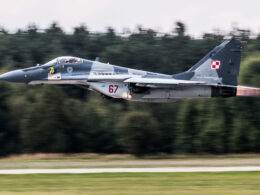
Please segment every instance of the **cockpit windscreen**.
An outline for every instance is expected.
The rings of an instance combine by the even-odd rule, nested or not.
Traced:
[[[44,66],[53,66],[57,64],[79,64],[83,63],[83,60],[81,58],[73,57],[66,56],[62,57],[59,57],[52,60],[43,65]]]
[[[59,57],[58,59],[58,63],[61,64],[79,64],[83,62],[84,61],[80,58],[74,57],[68,57],[64,56],[66,57]]]

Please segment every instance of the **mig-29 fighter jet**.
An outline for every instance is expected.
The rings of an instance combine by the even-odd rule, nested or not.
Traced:
[[[70,84],[74,85],[85,86],[92,90],[96,91],[108,98],[113,98],[145,102],[174,102],[182,99],[195,98],[225,97],[242,96],[258,96],[260,93],[260,88],[237,86],[237,77],[239,74],[241,51],[241,45],[239,40],[231,39],[223,42],[211,51],[203,58],[187,71],[178,74],[170,75],[151,72],[132,69],[104,63],[97,61],[92,61],[75,57],[59,57],[43,65],[17,70],[0,75],[0,80],[11,82],[24,83],[32,85],[41,84]]]

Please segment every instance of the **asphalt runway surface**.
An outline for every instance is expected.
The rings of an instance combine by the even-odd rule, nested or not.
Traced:
[[[0,170],[0,174],[67,174],[65,173],[74,174],[98,173],[164,173],[185,172],[220,172],[241,171],[260,171],[260,166],[236,166],[232,167],[175,167],[153,168],[85,168],[63,169],[18,169]]]

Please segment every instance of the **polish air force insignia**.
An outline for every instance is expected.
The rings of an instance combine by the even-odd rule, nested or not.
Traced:
[[[212,60],[211,63],[211,69],[214,69],[219,70],[220,68],[221,62],[220,61]]]

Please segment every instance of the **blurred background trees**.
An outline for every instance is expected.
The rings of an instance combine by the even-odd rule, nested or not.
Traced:
[[[28,86],[20,84],[12,84],[1,82],[0,89],[0,156],[17,153],[58,152],[132,153],[139,156],[148,154],[195,153],[215,153],[213,154],[244,152],[260,152],[260,105],[259,98],[240,98],[187,100],[169,104],[124,102],[115,103],[102,99],[99,94],[71,86],[56,86],[52,85],[40,86]],[[129,32],[125,35],[116,33],[113,28],[108,28],[106,32],[90,32],[86,26],[75,27],[74,32],[70,34],[65,33],[59,25],[54,22],[48,29],[42,30],[38,29],[36,25],[31,25],[14,33],[10,33],[4,29],[0,30],[0,72],[42,64],[58,56],[65,55],[76,56],[93,60],[98,56],[102,62],[128,67],[170,74],[181,72],[187,70],[223,40],[224,34],[205,33],[200,39],[195,39],[185,33],[185,24],[177,22],[171,33],[161,34],[152,29],[145,29],[140,27],[134,32]],[[247,42],[243,49],[241,68],[239,79],[240,84],[260,87],[260,35],[254,38],[250,38],[250,31],[241,29],[235,29],[229,34]]]

